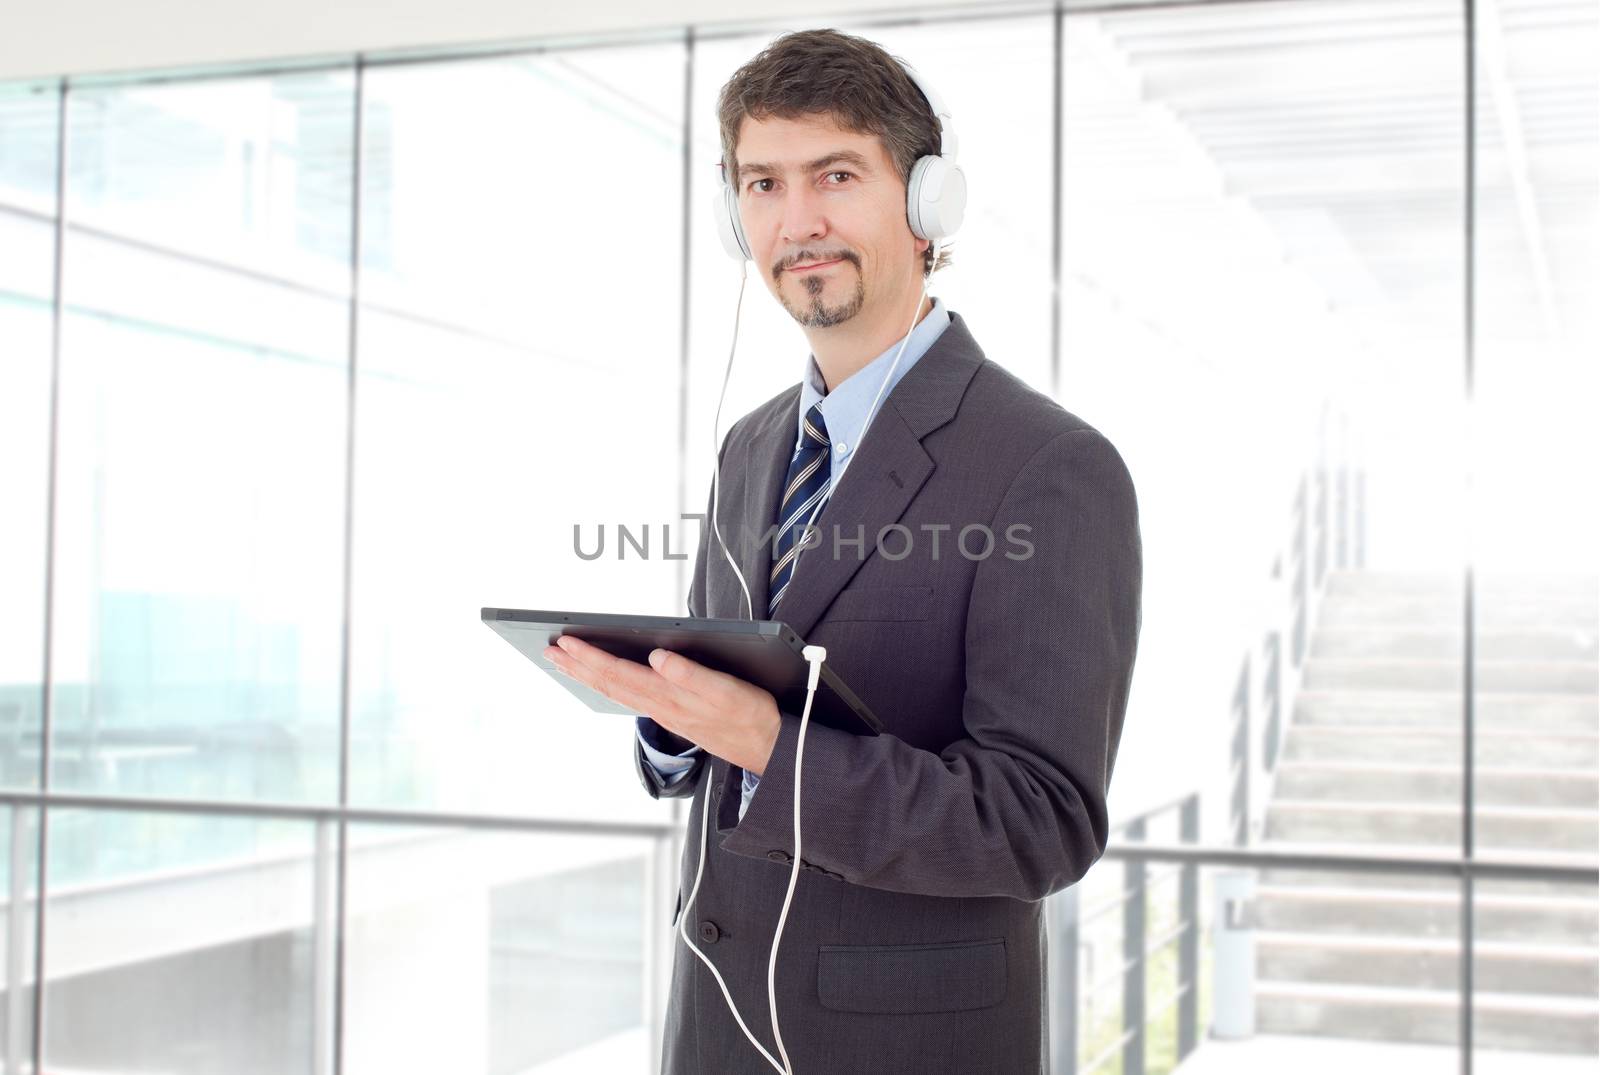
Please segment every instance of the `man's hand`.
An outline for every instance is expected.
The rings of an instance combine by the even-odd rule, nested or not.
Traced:
[[[544,650],[544,656],[565,673],[623,705],[650,717],[665,729],[702,747],[706,751],[759,777],[763,774],[779,735],[781,719],[773,694],[748,682],[710,668],[674,652],[659,648],[650,653],[650,667],[611,654],[568,634]]]

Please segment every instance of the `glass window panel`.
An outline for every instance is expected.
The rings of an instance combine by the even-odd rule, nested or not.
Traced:
[[[259,1075],[312,1071],[315,829],[309,824],[284,821],[54,809],[50,812],[44,1059],[50,1070]]]
[[[0,1016],[0,1060],[6,1071],[21,1071],[25,1061],[30,1061],[33,1046],[34,970],[36,951],[38,891],[37,886],[37,809],[9,807],[0,810],[0,899],[4,908],[4,928],[0,930]]]
[[[929,290],[964,317],[987,357],[1047,395],[1052,394],[1050,361],[1052,116],[1051,99],[1054,66],[1053,17],[1030,16],[867,31],[867,35],[926,77],[951,111],[959,144],[958,158],[970,189],[964,221],[950,245],[951,265],[934,276]]]
[[[590,49],[467,62],[377,68],[367,72],[355,521],[352,794],[357,801],[568,816],[651,817],[661,808],[640,789],[630,758],[633,721],[589,711],[479,621],[482,606],[673,613],[684,610],[689,572],[662,547],[670,525],[674,557],[692,556],[698,527],[678,520],[683,49],[674,45]],[[647,555],[620,544],[623,527],[649,544]]]
[[[73,89],[69,111],[69,216],[74,227],[85,232],[108,231],[120,239],[334,291],[348,282],[350,258],[353,78],[348,70],[272,76],[124,83]]]
[[[511,1073],[646,1071],[651,1045],[645,1022],[646,891],[651,844],[643,839],[367,827],[353,828],[345,945],[344,1071],[359,1075],[409,1070]],[[668,930],[670,910],[657,908],[653,929]]]
[[[1105,431],[1126,458],[1139,491],[1145,567],[1140,654],[1111,798],[1113,820],[1132,819],[1191,788],[1209,805],[1191,840],[1318,853],[1450,855],[1461,848],[1459,664],[1418,654],[1461,622],[1464,216],[1463,33],[1460,5],[1422,2],[1398,8],[1302,1],[1069,15],[1065,18],[1061,402]],[[1439,1063],[1455,1063],[1460,999],[1441,978],[1365,978],[1354,954],[1391,927],[1345,921],[1346,881],[1324,880],[1303,900],[1322,909],[1276,931],[1319,934],[1315,960],[1286,957],[1260,973],[1278,992],[1257,995],[1268,1034],[1445,1045]],[[1399,877],[1383,883],[1398,906],[1422,889]],[[1453,936],[1427,958],[1449,964]]]
[[[0,786],[31,787],[38,785],[45,613],[46,513],[49,460],[50,385],[59,94],[54,85],[0,85],[0,501],[7,524],[0,528]]]
[[[53,217],[56,209],[59,82],[0,83],[0,200],[12,211],[20,210]]]
[[[55,597],[53,781],[62,788],[129,793],[294,800],[331,798],[337,790],[348,330],[347,282],[349,242],[353,81],[348,71],[165,84],[97,87],[69,97],[69,151]]]
[[[1600,433],[1593,416],[1600,388],[1600,184],[1600,12],[1591,4],[1503,0],[1477,7],[1474,382],[1470,441],[1472,554],[1476,587],[1473,625],[1474,843],[1480,855],[1594,864],[1597,842],[1600,706],[1597,702],[1597,594],[1600,588]],[[1539,1050],[1545,1063],[1594,1064],[1597,1042],[1596,902],[1593,884],[1524,886],[1518,928],[1506,929],[1505,897],[1482,885],[1475,923],[1487,949],[1497,939],[1507,950],[1485,951],[1474,1003],[1474,1033],[1482,1049],[1514,1046]],[[1458,668],[1465,642],[1459,622],[1450,635],[1451,659]]]

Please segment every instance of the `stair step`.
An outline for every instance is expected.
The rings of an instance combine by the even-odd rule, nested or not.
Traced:
[[[1318,604],[1315,629],[1366,627],[1371,628],[1403,628],[1464,629],[1465,615],[1462,594],[1388,594],[1368,598],[1325,592]],[[1597,620],[1595,598],[1579,594],[1543,596],[1526,594],[1497,597],[1490,602],[1475,596],[1474,631],[1508,631],[1546,627],[1576,630],[1593,630]]]
[[[1357,569],[1335,569],[1326,574],[1326,590],[1331,593],[1372,596],[1386,594],[1431,593],[1461,593],[1465,577],[1458,571],[1427,571],[1361,568]],[[1474,589],[1479,598],[1496,598],[1508,595],[1531,595],[1543,597],[1593,594],[1600,585],[1600,577],[1593,573],[1575,572],[1523,571],[1511,572],[1479,570],[1474,574]]]
[[[1274,780],[1274,794],[1290,800],[1358,803],[1382,801],[1437,805],[1461,803],[1463,782],[1460,764],[1425,764],[1366,761],[1348,762],[1286,761],[1279,763]],[[1473,784],[1475,806],[1515,806],[1584,807],[1600,802],[1600,773],[1541,767],[1509,768],[1475,769]]]
[[[1267,809],[1266,838],[1290,840],[1334,840],[1343,842],[1385,844],[1397,842],[1437,846],[1459,846],[1462,839],[1462,819],[1459,806],[1393,802],[1350,803],[1288,800],[1275,797]],[[1600,809],[1494,806],[1477,808],[1474,813],[1475,841],[1480,850],[1544,848],[1574,852],[1594,848],[1600,840]]]
[[[1402,760],[1424,764],[1460,764],[1462,759],[1462,729],[1389,723],[1351,724],[1291,726],[1281,760],[1327,762]],[[1600,733],[1552,732],[1474,727],[1475,759],[1479,772],[1499,766],[1511,768],[1543,767],[1592,772],[1600,767]]]
[[[1256,982],[1257,1030],[1267,1033],[1306,1034],[1385,1041],[1404,1041],[1454,1044],[1460,1041],[1460,993],[1455,991],[1394,988],[1264,980]],[[1600,1052],[1600,1035],[1596,1034],[1600,1005],[1595,999],[1474,991],[1472,1018],[1474,1046],[1585,1054]]]
[[[1463,573],[1422,573],[1355,570],[1329,572],[1319,606],[1319,628],[1367,623],[1461,628],[1464,618],[1466,580]],[[1595,631],[1600,619],[1600,578],[1592,574],[1479,574],[1473,578],[1474,623],[1478,631],[1548,627],[1575,628]]]
[[[1388,723],[1461,727],[1465,718],[1461,691],[1301,690],[1297,694],[1294,711],[1295,724]],[[1600,729],[1600,695],[1573,693],[1494,692],[1474,690],[1473,722],[1477,729],[1594,732]]]
[[[1336,659],[1389,658],[1448,660],[1463,658],[1464,634],[1459,625],[1452,629],[1400,625],[1379,627],[1347,627],[1319,626],[1311,640],[1311,657]],[[1580,627],[1531,627],[1518,629],[1474,630],[1474,655],[1477,660],[1600,661],[1600,633]]]
[[[1261,929],[1299,934],[1354,934],[1373,939],[1390,936],[1459,942],[1461,902],[1459,887],[1434,889],[1413,887],[1391,877],[1387,886],[1258,883],[1256,890],[1257,924]],[[1600,911],[1591,889],[1587,895],[1513,895],[1475,890],[1473,900],[1474,941],[1550,944],[1593,948],[1600,940]]]
[[[1459,989],[1462,953],[1459,938],[1418,938],[1398,936],[1351,936],[1259,930],[1255,932],[1257,979],[1441,990]],[[1561,946],[1475,940],[1473,946],[1473,991],[1593,998],[1600,989],[1600,950],[1590,946]]]
[[[1403,883],[1407,887],[1421,890],[1460,893],[1461,883],[1457,878],[1439,875],[1393,874],[1345,870],[1305,870],[1294,868],[1265,868],[1257,875],[1262,884],[1289,886],[1312,886],[1331,885],[1355,888],[1392,886]],[[1594,900],[1595,886],[1574,882],[1493,878],[1477,878],[1474,883],[1474,903],[1487,895],[1546,896]],[[1383,847],[1386,853],[1393,847]],[[1436,854],[1439,848],[1430,848]]]
[[[1460,690],[1463,685],[1463,663],[1460,657],[1445,659],[1387,657],[1383,658],[1343,658],[1311,657],[1306,662],[1303,684],[1307,689],[1358,691],[1376,689]],[[1545,692],[1594,695],[1600,685],[1600,664],[1592,660],[1499,660],[1474,658],[1474,691]]]

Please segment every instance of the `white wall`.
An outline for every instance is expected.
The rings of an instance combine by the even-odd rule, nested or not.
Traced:
[[[798,17],[810,26],[827,26],[831,19],[855,13],[929,8],[912,0],[834,0],[819,5],[798,0],[601,0],[579,4],[529,0],[249,0],[7,0],[0,16],[0,80],[279,59],[432,46],[456,46],[563,35],[597,34]]]

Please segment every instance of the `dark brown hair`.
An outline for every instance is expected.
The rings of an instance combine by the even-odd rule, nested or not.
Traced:
[[[774,116],[787,120],[818,113],[828,114],[838,126],[854,133],[878,136],[904,185],[918,157],[938,154],[940,130],[932,109],[919,88],[892,55],[874,42],[828,29],[785,33],[737,70],[720,91],[718,109],[725,179],[737,189],[738,164],[735,145],[745,116],[759,121]],[[933,264],[933,246],[924,253],[924,276],[945,267],[951,261],[948,246],[941,244],[937,264]]]

